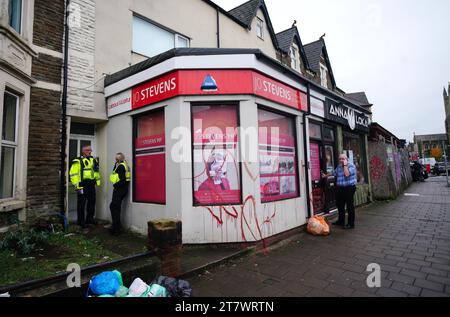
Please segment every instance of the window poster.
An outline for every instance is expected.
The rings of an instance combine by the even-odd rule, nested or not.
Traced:
[[[259,112],[259,143],[260,165],[260,187],[262,202],[268,202],[298,197],[299,192],[298,187],[296,147],[295,146],[295,134],[294,121],[292,118],[260,109]]]
[[[218,205],[226,205],[241,204],[240,173],[238,146],[238,121],[237,106],[231,105],[215,106],[192,106],[193,138],[193,166],[194,174],[193,178],[194,198],[194,204],[199,206]]]
[[[335,168],[334,159],[334,150],[333,146],[332,146],[326,145],[328,146],[325,146],[326,167],[326,170],[327,174],[331,174],[333,173]]]
[[[320,153],[320,148],[319,144],[315,143],[311,143],[310,146],[310,153],[311,171],[311,175],[312,181],[320,181],[321,177]]]
[[[164,111],[159,111],[137,118],[135,121],[136,128],[135,153],[135,173],[134,178],[135,182],[134,195],[135,202],[166,204],[166,196],[165,153],[165,130]]]

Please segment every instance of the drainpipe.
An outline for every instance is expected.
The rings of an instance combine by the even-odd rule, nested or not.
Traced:
[[[67,226],[66,217],[66,205],[65,201],[66,185],[66,157],[67,135],[67,124],[66,120],[67,108],[68,80],[68,60],[69,38],[69,27],[68,23],[69,19],[69,12],[70,0],[66,0],[65,7],[64,39],[64,56],[63,79],[62,109],[61,117],[62,125],[61,147],[60,170],[60,211],[63,222],[64,228],[68,227]]]
[[[307,156],[308,151],[308,147],[309,141],[307,137],[307,127],[306,120],[307,116],[309,116],[311,112],[311,102],[310,85],[311,84],[307,83],[307,97],[308,111],[305,113],[303,113],[303,126],[304,144],[304,148],[305,170],[305,176],[307,197],[307,203],[308,219],[311,218],[312,214],[311,198],[310,196],[311,192],[309,176],[309,169],[310,165],[308,155]]]
[[[217,48],[220,48],[220,14],[219,9],[216,9],[217,15],[217,20],[216,18],[217,26]]]

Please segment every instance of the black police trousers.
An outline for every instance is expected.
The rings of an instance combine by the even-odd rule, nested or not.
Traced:
[[[77,222],[78,225],[83,227],[87,224],[92,224],[94,221],[96,201],[96,191],[95,186],[97,182],[89,180],[84,180],[82,186],[83,184],[83,193],[78,192],[77,205],[77,213],[78,217]],[[86,203],[87,205],[87,215],[85,216]]]
[[[113,193],[112,201],[110,205],[110,209],[112,218],[112,229],[115,233],[121,230],[121,210],[122,202],[125,197],[128,193],[128,186],[121,186],[123,187],[114,188]]]

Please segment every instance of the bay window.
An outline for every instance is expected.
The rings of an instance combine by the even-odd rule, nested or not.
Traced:
[[[18,124],[19,101],[19,97],[9,92],[5,92],[4,97],[4,103],[2,119],[1,151],[0,160],[0,199],[14,198],[15,176],[15,167],[16,155],[18,144],[17,128]]]
[[[9,11],[9,25],[15,30],[19,33],[21,33],[22,25],[22,0],[9,0],[8,13]]]

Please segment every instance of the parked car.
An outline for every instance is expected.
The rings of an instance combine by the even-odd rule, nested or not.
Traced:
[[[433,174],[438,176],[442,174],[446,174],[445,163],[446,162],[439,162],[437,163],[436,163],[433,169]],[[450,175],[450,162],[447,162],[447,169],[449,172]]]
[[[427,172],[427,173],[431,173],[433,168],[434,167],[436,163],[436,159],[434,158],[422,158],[424,159],[419,159],[419,163],[424,166],[424,167]]]

